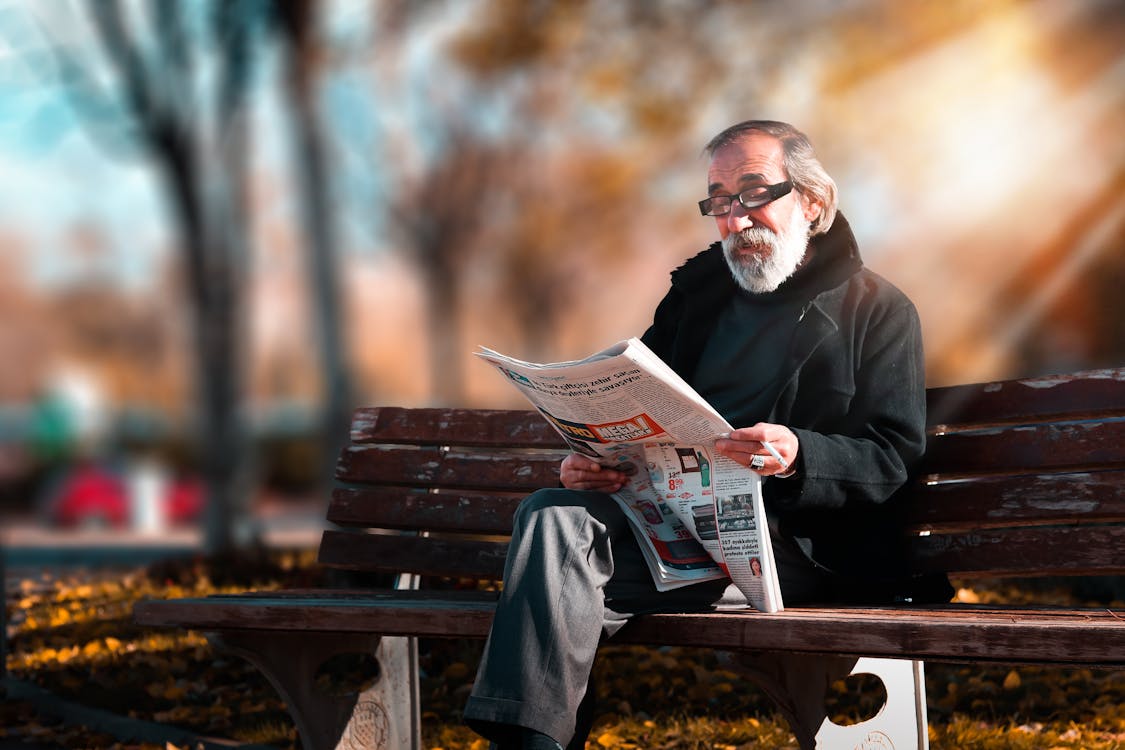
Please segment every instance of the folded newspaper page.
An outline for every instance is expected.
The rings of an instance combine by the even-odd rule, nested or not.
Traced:
[[[514,359],[483,347],[476,354],[492,364],[515,385],[557,430],[571,449],[630,475],[630,482],[613,496],[631,523],[659,591],[729,576],[758,611],[777,612],[783,608],[761,491],[761,476],[713,450],[715,440],[733,430],[726,420],[639,339],[631,338],[579,361],[539,364]]]

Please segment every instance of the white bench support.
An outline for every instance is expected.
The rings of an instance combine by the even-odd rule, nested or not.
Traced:
[[[403,637],[383,637],[375,652],[381,670],[377,683],[358,695],[355,707],[335,750],[421,750],[421,736],[417,652],[416,638]]]
[[[924,671],[924,662],[918,661],[865,657],[857,662],[851,674],[871,674],[882,681],[887,695],[886,703],[875,716],[866,721],[848,726],[837,725],[825,718],[816,735],[816,747],[822,750],[841,748],[860,750],[928,750],[928,726]]]
[[[370,687],[359,694],[353,712],[334,750],[421,750],[421,715],[417,639],[412,637],[382,637],[374,654],[380,669],[379,679]],[[394,587],[399,590],[415,590],[419,588],[420,576],[411,574],[399,574]]]
[[[723,656],[722,662],[755,682],[771,697],[789,723],[802,750],[929,750],[923,662],[895,659],[832,657],[771,652],[730,654]],[[886,690],[887,702],[872,719],[849,726],[837,725],[828,720],[824,701],[831,683],[852,674],[871,674],[880,679]]]

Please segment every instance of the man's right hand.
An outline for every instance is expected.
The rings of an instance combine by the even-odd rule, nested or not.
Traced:
[[[571,454],[562,460],[560,468],[560,481],[565,488],[575,490],[586,490],[610,493],[620,490],[628,481],[628,477],[625,473],[609,468],[603,467],[591,458],[577,454]]]

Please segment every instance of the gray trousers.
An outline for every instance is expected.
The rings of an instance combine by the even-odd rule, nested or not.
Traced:
[[[464,718],[475,730],[496,741],[503,740],[505,728],[515,725],[540,731],[566,746],[574,735],[579,705],[585,695],[599,641],[616,633],[633,615],[657,611],[679,611],[746,606],[745,597],[725,579],[663,592],[657,590],[623,513],[608,494],[551,488],[533,493],[517,510],[505,569],[503,590]]]

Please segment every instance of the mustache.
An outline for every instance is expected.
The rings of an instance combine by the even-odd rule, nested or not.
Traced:
[[[757,226],[747,228],[735,233],[730,234],[726,239],[732,249],[740,249],[759,246],[777,241],[777,234],[765,227],[761,226]]]

